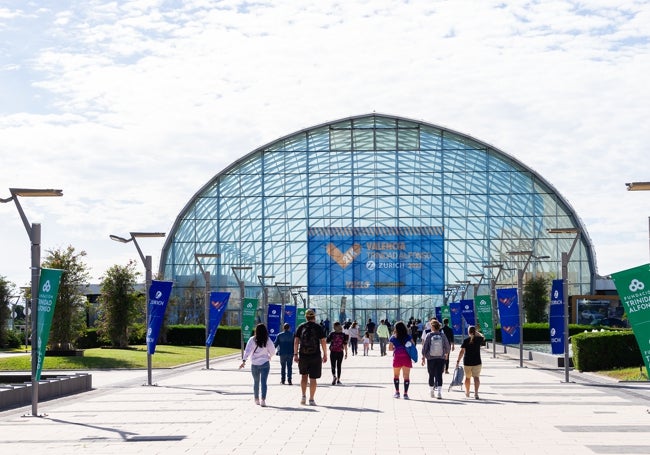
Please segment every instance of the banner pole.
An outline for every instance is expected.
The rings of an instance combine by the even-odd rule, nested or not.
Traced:
[[[41,227],[40,223],[33,223],[30,231],[31,249],[31,267],[32,271],[31,294],[32,331],[31,336],[31,370],[32,396],[32,416],[37,417],[38,413],[39,383],[37,378],[38,358],[38,348],[36,342],[40,334],[38,334],[38,300],[40,276],[40,267]]]
[[[145,329],[148,333],[150,323],[149,318],[150,318],[149,311],[149,292],[152,282],[152,269],[151,271],[152,263],[152,258],[149,254],[145,258],[145,267],[146,271],[145,280]],[[147,345],[147,385],[152,386],[152,358]]]

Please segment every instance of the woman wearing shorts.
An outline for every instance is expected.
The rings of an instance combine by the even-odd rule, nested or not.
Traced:
[[[395,391],[394,398],[400,398],[399,385],[401,372],[404,382],[404,391],[403,398],[409,400],[408,392],[410,381],[410,370],[412,367],[412,362],[406,347],[407,343],[413,343],[412,337],[408,333],[407,327],[403,321],[399,321],[395,325],[394,333],[389,340],[388,350],[393,352],[393,361],[394,381]]]
[[[474,398],[478,400],[479,398],[478,392],[480,384],[480,374],[482,365],[480,353],[483,342],[483,336],[477,331],[475,326],[469,326],[468,331],[469,336],[463,340],[456,365],[458,365],[462,359],[464,364],[465,384],[465,394],[469,399],[470,393],[470,388],[471,378],[474,378]]]

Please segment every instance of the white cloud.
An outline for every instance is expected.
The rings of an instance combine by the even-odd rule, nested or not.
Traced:
[[[493,1],[379,1],[246,3],[233,0],[224,2],[100,1],[87,2],[57,2],[48,10],[15,1],[0,9],[0,38],[7,46],[0,51],[0,86],[16,88],[10,97],[0,93],[0,198],[5,187],[63,187],[65,195],[61,200],[28,200],[23,205],[31,221],[43,221],[43,247],[71,245],[86,250],[96,278],[110,265],[136,257],[135,249],[109,241],[108,234],[127,234],[129,230],[169,231],[177,214],[196,191],[231,162],[271,140],[315,124],[372,111],[409,117],[454,129],[496,146],[536,170],[561,192],[582,217],[595,244],[600,273],[608,273],[648,261],[645,217],[650,213],[650,195],[626,193],[623,182],[650,179],[645,164],[650,136],[650,91],[645,83],[650,69],[649,7],[646,2],[600,0],[577,7],[574,2],[509,3]],[[14,208],[3,204],[0,236],[3,240],[0,273],[21,284],[28,280],[29,244]],[[148,239],[144,248],[157,255],[163,241]]]

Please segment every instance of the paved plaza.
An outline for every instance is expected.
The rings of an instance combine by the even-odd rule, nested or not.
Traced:
[[[484,350],[480,400],[468,399],[458,387],[447,391],[451,375],[446,375],[443,400],[431,399],[425,367],[418,365],[411,371],[410,400],[393,399],[391,356],[381,357],[377,345],[370,355],[350,357],[343,363],[342,385],[332,386],[328,362],[315,397],[317,406],[300,406],[299,376],[295,374],[292,386],[280,384],[278,357],[273,358],[266,409],[253,404],[251,369],[239,370],[239,355],[212,361],[207,371],[203,362],[172,369],[156,369],[153,355],[153,386],[146,385],[147,370],[92,371],[94,391],[38,404],[40,417],[30,417],[31,406],[0,413],[0,443],[3,454],[33,453],[56,454],[288,454],[449,454],[650,454],[650,383],[619,383],[590,374],[571,371],[570,383],[564,382],[564,371],[528,362],[521,369],[518,359]],[[452,352],[452,365],[458,354]]]

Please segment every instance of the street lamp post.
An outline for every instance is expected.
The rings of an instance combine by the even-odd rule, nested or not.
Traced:
[[[533,255],[533,251],[514,251],[507,253],[516,256],[527,256],[526,261],[523,268],[517,268],[517,292],[519,308],[519,317],[520,339],[519,343],[520,359],[520,367],[523,367],[523,337],[524,333],[523,329],[524,321],[524,313],[522,293],[523,289],[523,278],[527,268]]]
[[[493,336],[492,344],[493,350],[493,358],[496,358],[496,333],[497,319],[496,321],[497,309],[496,286],[499,277],[503,269],[503,265],[504,264],[500,263],[488,264],[484,264],[483,267],[489,269],[497,268],[499,269],[495,277],[490,280],[490,291],[492,302],[492,314]]]
[[[568,295],[568,263],[581,234],[580,228],[555,228],[553,229],[547,229],[548,234],[574,234],[575,236],[568,252],[562,252],[561,258],[562,264],[563,298],[564,324],[564,359],[565,381],[567,384],[569,381],[569,320]]]
[[[281,310],[280,327],[282,327],[284,323],[285,305],[286,304],[285,297],[286,290],[290,290],[290,283],[286,282],[275,282],[275,286],[278,290],[281,300]]]
[[[209,370],[209,350],[210,346],[206,343],[209,335],[209,322],[210,300],[210,272],[205,270],[200,260],[202,258],[220,258],[221,255],[217,253],[195,253],[195,260],[199,266],[201,272],[203,276],[205,284],[204,301],[204,312],[206,347],[205,357],[206,363],[206,370]]]
[[[38,361],[38,349],[33,348],[38,336],[37,330],[38,316],[38,289],[41,269],[40,264],[41,242],[41,223],[36,223],[30,224],[23,210],[18,198],[21,197],[59,197],[63,195],[62,190],[58,189],[29,189],[9,188],[11,196],[5,199],[0,199],[0,203],[7,203],[13,200],[22,220],[31,243],[31,285],[32,317],[31,321],[32,325],[31,346],[32,353],[31,362],[32,408],[32,416],[38,416],[38,382],[36,378]]]
[[[262,320],[264,322],[268,306],[268,287],[265,283],[266,280],[272,280],[276,277],[273,275],[258,275],[258,279],[262,287],[263,297]]]
[[[148,333],[149,323],[149,311],[148,307],[149,291],[152,281],[152,259],[150,255],[145,256],[142,251],[136,239],[141,238],[164,237],[166,233],[158,232],[130,232],[130,238],[127,239],[116,235],[109,235],[110,239],[122,243],[126,243],[133,242],[145,267],[145,333]],[[147,346],[147,385],[152,386],[152,362],[151,355]]]
[[[650,191],[650,182],[634,182],[630,183],[626,183],[627,189],[629,191]],[[650,245],[650,217],[648,217],[648,221],[649,243],[649,247]]]
[[[484,273],[478,273],[474,274],[469,274],[466,276],[474,278],[479,278],[478,283],[472,283],[473,289],[473,301],[472,305],[475,317],[475,324],[480,330],[480,325],[478,319],[478,315],[476,311],[476,297],[480,286],[482,282],[484,277]]]
[[[253,270],[251,266],[231,266],[231,269],[240,288],[240,338],[241,356],[243,359],[244,347],[244,336],[242,324],[243,324],[243,313],[245,294],[245,282],[242,278],[241,272],[249,270]]]

